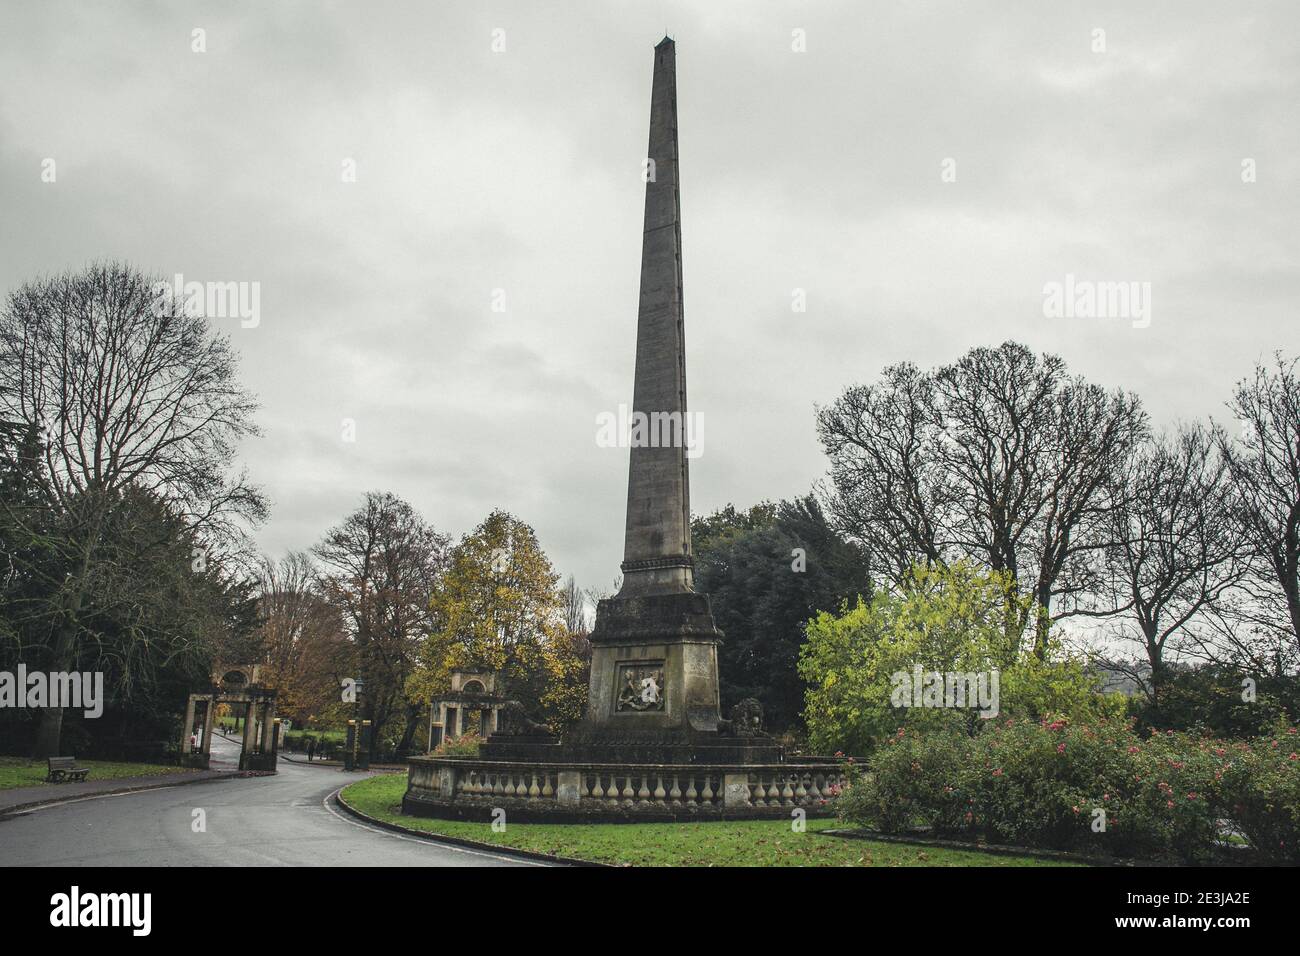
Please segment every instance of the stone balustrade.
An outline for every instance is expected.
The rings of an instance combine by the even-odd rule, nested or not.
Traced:
[[[410,760],[403,812],[421,815],[485,818],[495,807],[515,811],[517,816],[547,819],[602,817],[660,819],[786,817],[797,807],[809,814],[828,814],[846,779],[839,765],[831,761],[729,766],[572,764],[485,760],[471,757],[417,757]]]

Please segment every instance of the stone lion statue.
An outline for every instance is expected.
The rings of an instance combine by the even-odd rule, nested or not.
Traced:
[[[730,713],[730,719],[725,722],[734,736],[759,736],[763,734],[763,707],[757,699],[751,697],[741,700],[734,705]]]
[[[550,735],[551,731],[548,725],[534,720],[528,715],[520,701],[510,700],[503,705],[500,711],[499,718],[501,732],[508,735]]]

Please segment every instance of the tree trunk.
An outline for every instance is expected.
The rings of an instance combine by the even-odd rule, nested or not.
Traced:
[[[41,709],[32,748],[32,758],[38,760],[61,756],[61,735],[64,713],[63,707],[47,707]],[[71,669],[73,662],[72,650],[75,644],[76,624],[66,620],[61,627],[51,657],[51,671],[66,671]],[[73,622],[80,605],[80,594],[74,598],[74,608],[69,615]]]
[[[1148,640],[1148,656],[1151,667],[1151,690],[1152,716],[1150,720],[1153,726],[1164,728],[1165,718],[1162,709],[1166,677],[1161,646]]]
[[[70,671],[74,664],[80,612],[84,597],[85,582],[90,564],[93,542],[97,540],[99,523],[95,522],[93,534],[89,534],[80,554],[79,568],[75,577],[76,587],[68,597],[49,664],[51,671]],[[63,709],[58,707],[48,707],[41,710],[33,745],[32,754],[33,759],[46,759],[53,756],[61,756],[61,736],[64,714]]]
[[[76,661],[73,651],[77,645],[77,618],[81,612],[82,596],[79,587],[69,601],[64,616],[49,662],[49,671],[70,671]],[[63,757],[60,748],[64,734],[64,708],[42,708],[36,727],[36,735],[31,744],[31,760],[44,760],[49,757]]]
[[[1045,661],[1047,656],[1048,642],[1051,627],[1050,604],[1052,595],[1050,585],[1040,584],[1037,590],[1035,612],[1035,656],[1041,661]]]

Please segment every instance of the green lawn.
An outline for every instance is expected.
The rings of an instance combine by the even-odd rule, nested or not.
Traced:
[[[319,746],[322,742],[334,745],[343,745],[346,741],[346,731],[332,730],[294,730],[286,734],[286,741],[298,742],[303,740],[307,737],[315,737]]]
[[[148,775],[162,775],[191,772],[186,768],[177,766],[78,759],[77,766],[91,768],[87,780],[99,780]],[[0,790],[45,784],[48,768],[45,760],[30,760],[25,758],[0,756]]]
[[[818,835],[818,831],[841,825],[833,820],[807,820],[807,832],[795,833],[786,821],[754,821],[687,823],[601,824],[508,824],[505,832],[494,833],[489,824],[403,816],[398,811],[406,783],[406,774],[388,774],[369,778],[346,787],[342,794],[347,803],[369,816],[416,830],[570,858],[623,865],[682,866],[1049,866],[1062,864],[1035,858],[878,841],[842,839]]]

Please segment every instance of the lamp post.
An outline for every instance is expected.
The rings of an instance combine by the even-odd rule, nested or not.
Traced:
[[[371,721],[362,719],[362,709],[361,702],[364,685],[363,679],[357,678],[354,685],[354,719],[348,721],[348,727],[344,758],[344,771],[365,770],[369,767],[370,732]]]

